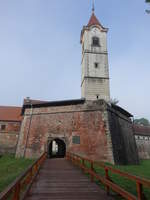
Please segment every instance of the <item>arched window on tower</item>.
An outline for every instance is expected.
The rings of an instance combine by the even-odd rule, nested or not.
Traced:
[[[97,37],[92,37],[92,46],[100,46],[99,38]]]

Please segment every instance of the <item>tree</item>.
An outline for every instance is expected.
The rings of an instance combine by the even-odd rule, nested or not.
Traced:
[[[150,123],[148,119],[144,118],[139,118],[141,119],[136,119],[134,120],[134,124],[145,126],[150,126]]]
[[[115,98],[113,100],[113,97],[110,101],[111,104],[117,105],[119,102],[120,101]]]
[[[150,10],[146,10],[146,13],[150,14]],[[150,0],[145,0],[146,3],[150,3]]]

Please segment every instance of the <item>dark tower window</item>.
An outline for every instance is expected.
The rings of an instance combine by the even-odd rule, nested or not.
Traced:
[[[92,46],[100,46],[99,42],[99,38],[97,37],[93,37],[92,40]]]
[[[94,63],[95,68],[98,68],[98,63]]]

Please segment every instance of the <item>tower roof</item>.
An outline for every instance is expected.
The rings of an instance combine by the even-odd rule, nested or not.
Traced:
[[[88,27],[93,25],[97,25],[102,26],[97,18],[94,13],[95,12],[93,12],[89,21],[87,25]]]

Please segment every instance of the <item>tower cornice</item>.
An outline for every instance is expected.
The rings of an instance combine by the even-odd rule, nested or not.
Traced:
[[[106,32],[107,33],[109,29],[102,26],[103,25],[96,24],[94,24],[89,26],[87,25],[88,26],[83,26],[81,33],[80,39],[80,43],[82,43],[82,39],[85,31],[89,31],[93,28],[96,27],[97,28],[102,32]]]

